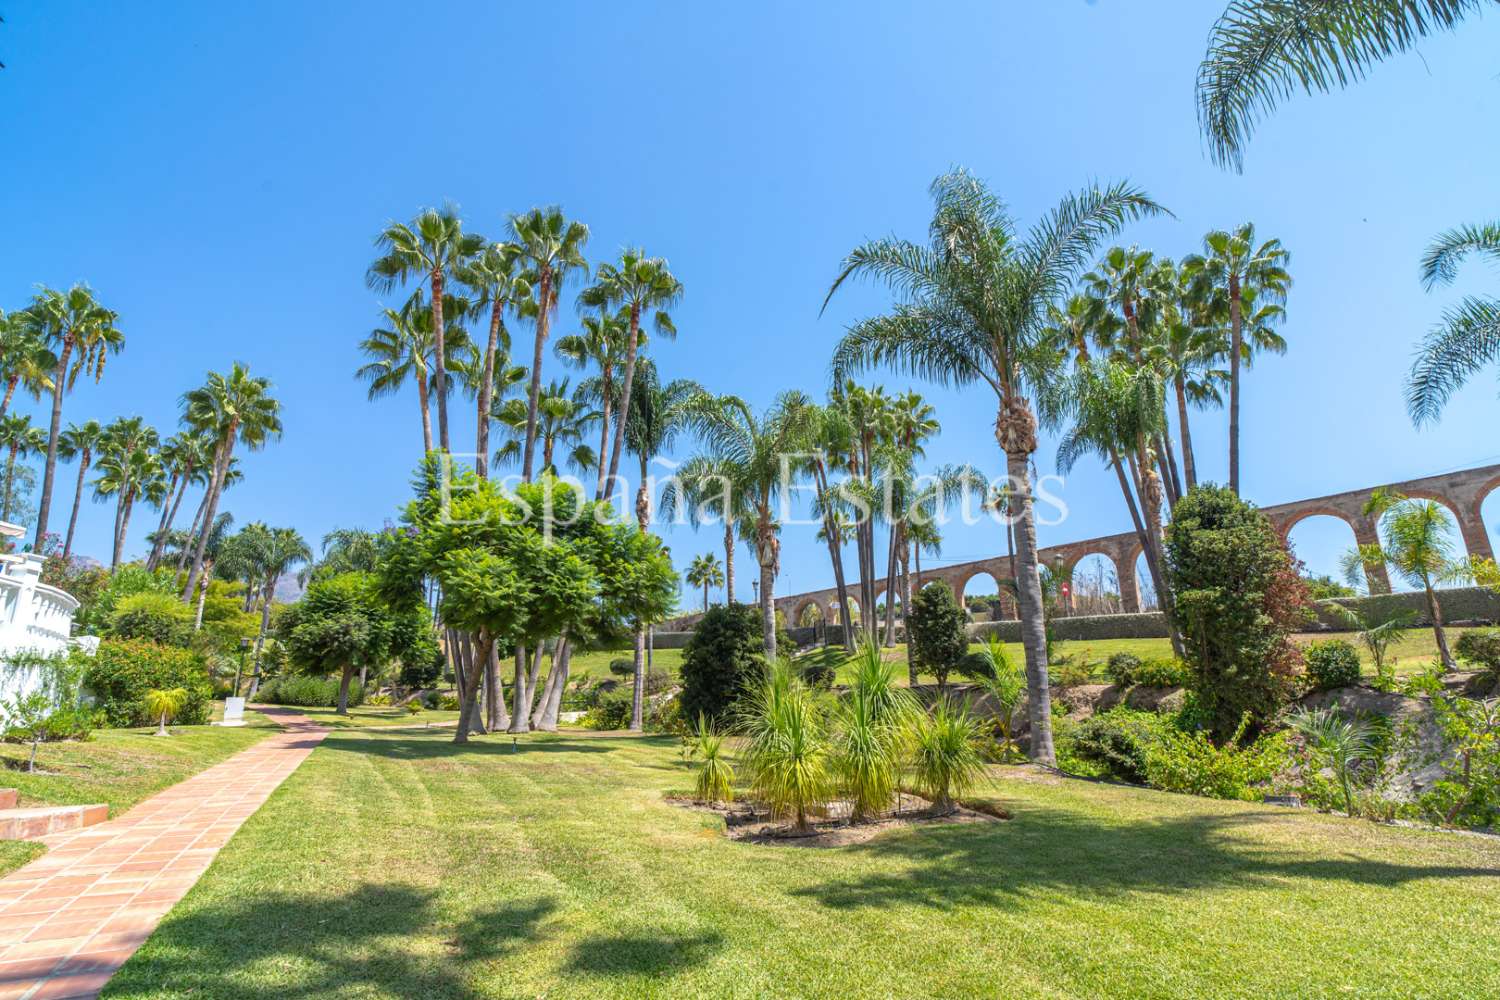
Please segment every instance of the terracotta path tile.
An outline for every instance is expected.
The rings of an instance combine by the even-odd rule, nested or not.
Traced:
[[[95,997],[114,972],[139,948],[160,920],[208,868],[220,848],[323,739],[328,731],[292,710],[258,706],[257,710],[277,721],[285,730],[142,802],[122,816],[96,826],[43,837],[49,853],[0,880],[0,1000],[40,1000]]]

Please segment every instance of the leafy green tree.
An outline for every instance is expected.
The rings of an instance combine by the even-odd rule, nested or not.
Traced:
[[[349,573],[313,583],[299,602],[286,608],[277,624],[278,637],[294,666],[308,673],[323,675],[338,673],[340,677],[337,713],[348,715],[349,685],[357,669],[382,666],[391,656],[394,624],[392,611],[378,599],[374,579],[366,574]]]
[[[680,698],[683,713],[689,717],[704,716],[717,726],[728,722],[734,715],[738,702],[761,681],[765,668],[761,630],[755,609],[738,604],[711,607],[695,627],[684,651],[680,672],[683,688]]]
[[[0,418],[0,446],[6,450],[6,465],[3,496],[0,500],[0,520],[8,520],[12,512],[16,462],[18,457],[28,457],[41,451],[45,446],[45,438],[40,428],[32,427],[29,415],[13,414]]]
[[[1492,4],[1481,0],[1233,0],[1214,26],[1197,77],[1198,120],[1214,162],[1241,171],[1244,151],[1257,123],[1296,91],[1328,93],[1365,77],[1374,65],[1387,57],[1413,49],[1421,38],[1455,28],[1466,16],[1479,14]]]
[[[410,224],[391,222],[376,239],[376,247],[383,252],[369,267],[366,277],[368,287],[388,292],[410,280],[426,281],[430,287],[434,377],[440,389],[437,399],[439,447],[444,451],[449,451],[449,442],[446,397],[448,349],[446,343],[445,291],[447,280],[483,250],[486,241],[480,235],[463,233],[462,222],[453,208],[446,206],[441,209],[423,209]]]
[[[965,614],[946,583],[936,581],[926,585],[915,597],[908,618],[909,655],[913,664],[919,672],[932,674],[936,677],[940,691],[945,688],[948,674],[958,666],[968,649]]]
[[[1289,637],[1305,619],[1305,591],[1288,552],[1265,515],[1226,488],[1204,485],[1188,492],[1175,510],[1166,538],[1167,575],[1187,662],[1192,672],[1190,687],[1217,740],[1228,740],[1248,719],[1257,728],[1270,720],[1285,702],[1300,666],[1300,655]]]
[[[116,326],[117,314],[101,305],[90,288],[84,284],[75,284],[66,293],[43,287],[25,311],[27,328],[54,352],[57,363],[52,375],[52,402],[45,467],[33,548],[41,552],[47,530],[56,471],[58,442],[60,434],[63,395],[72,389],[79,375],[91,372],[96,383],[101,379],[107,356],[124,348],[124,336]]]
[[[984,385],[994,393],[997,405],[996,440],[1006,455],[1011,485],[1015,488],[1020,610],[1030,693],[1033,758],[1048,764],[1053,762],[1043,607],[1037,576],[1035,524],[1030,485],[1030,457],[1036,449],[1038,420],[1025,393],[1043,388],[1063,361],[1043,337],[1048,307],[1063,298],[1100,244],[1133,220],[1162,210],[1142,192],[1122,183],[1066,198],[1041,222],[1023,237],[1001,201],[980,181],[965,172],[941,176],[932,186],[935,207],[927,244],[887,238],[863,244],[848,255],[829,293],[830,298],[850,277],[871,277],[889,286],[900,297],[894,313],[856,323],[837,346],[831,372],[838,382],[856,370],[885,364],[952,386]]]

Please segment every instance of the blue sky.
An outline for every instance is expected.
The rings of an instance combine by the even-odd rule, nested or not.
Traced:
[[[507,213],[554,202],[592,227],[591,259],[607,259],[628,243],[668,258],[687,290],[676,317],[680,338],[655,350],[662,371],[766,404],[783,388],[826,389],[828,355],[845,324],[888,304],[875,288],[842,294],[821,318],[817,310],[843,252],[870,235],[923,233],[931,178],[955,164],[984,176],[1027,222],[1091,178],[1134,180],[1176,214],[1135,227],[1121,238],[1175,256],[1195,250],[1204,231],[1250,220],[1292,251],[1287,357],[1266,359],[1247,380],[1244,407],[1244,492],[1266,504],[1499,460],[1494,379],[1486,376],[1459,397],[1436,430],[1414,431],[1400,402],[1412,344],[1462,291],[1492,289],[1494,276],[1475,264],[1456,289],[1424,294],[1415,274],[1422,246],[1444,227],[1491,217],[1498,139],[1484,126],[1500,113],[1500,18],[1476,21],[1338,95],[1294,99],[1258,133],[1242,177],[1219,170],[1203,156],[1194,116],[1193,75],[1220,2],[699,4],[304,3],[108,5],[55,2],[11,6],[0,29],[0,117],[9,141],[0,188],[0,307],[23,306],[33,286],[87,280],[119,315],[129,343],[98,386],[84,384],[66,400],[65,420],[138,413],[170,432],[181,392],[238,358],[272,379],[285,406],[285,439],[245,461],[246,481],[224,500],[237,519],[295,525],[313,540],[335,525],[377,527],[397,509],[421,444],[414,396],[366,402],[355,350],[382,303],[361,281],[381,224],[446,200],[458,204],[473,230],[499,236]],[[930,457],[1000,471],[990,396],[924,387],[945,428]],[[1123,530],[1128,522],[1111,475],[1084,463],[1067,481],[1068,522],[1041,531],[1044,544]],[[778,594],[828,585],[827,557],[808,528],[788,528]],[[1345,529],[1309,521],[1294,537],[1311,568],[1327,572],[1352,539]],[[1224,477],[1224,414],[1195,414],[1199,460],[1209,478]],[[942,562],[1001,553],[1004,535],[989,526],[951,531]],[[81,551],[106,557],[112,510],[101,505],[85,511]],[[669,537],[680,565],[718,540],[682,529]],[[137,515],[126,552],[141,553],[152,516]],[[1485,507],[1494,535],[1500,495]],[[558,327],[574,324],[569,294]],[[1036,456],[1051,471],[1052,442]]]

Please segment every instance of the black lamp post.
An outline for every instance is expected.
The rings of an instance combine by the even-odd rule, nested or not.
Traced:
[[[233,697],[239,697],[240,682],[245,662],[245,657],[252,641],[248,638],[241,638],[239,644],[239,659],[233,687]]]

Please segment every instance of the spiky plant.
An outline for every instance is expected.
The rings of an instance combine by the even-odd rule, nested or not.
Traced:
[[[693,738],[693,755],[700,760],[695,780],[695,797],[700,801],[709,803],[732,802],[734,773],[732,767],[725,758],[723,737],[712,729],[704,714],[700,712]]]
[[[1347,815],[1354,816],[1353,782],[1355,773],[1361,765],[1375,760],[1376,748],[1371,727],[1364,720],[1344,718],[1330,709],[1311,711],[1303,708],[1286,719],[1289,726],[1304,737],[1308,748],[1318,765],[1332,770],[1341,788]]]
[[[933,804],[933,811],[941,814],[954,811],[954,798],[971,790],[984,775],[984,763],[979,750],[979,722],[970,711],[967,702],[958,704],[944,697],[919,718],[914,731],[913,776],[916,786]]]
[[[851,818],[858,823],[887,810],[899,784],[901,764],[911,743],[912,728],[920,711],[909,691],[896,685],[895,665],[883,659],[879,645],[869,640],[861,644],[856,660],[853,683],[836,708],[833,742],[834,769],[851,804]]]
[[[789,659],[779,658],[772,663],[760,688],[751,695],[741,721],[749,743],[746,756],[752,795],[766,804],[775,818],[792,818],[799,833],[810,830],[809,814],[825,804],[834,789],[827,736],[820,707],[807,686],[799,679]]]
[[[150,716],[158,719],[159,725],[156,735],[161,736],[169,735],[166,725],[168,720],[181,712],[187,701],[188,693],[183,687],[169,689],[153,689],[148,691],[144,698],[145,708]]]
[[[980,652],[986,664],[986,673],[974,678],[976,684],[993,702],[995,713],[993,723],[1000,761],[1008,760],[1016,755],[1017,747],[1013,732],[1013,719],[1015,711],[1025,691],[1025,680],[1023,672],[1011,662],[1005,652],[1003,643],[992,635]]]

